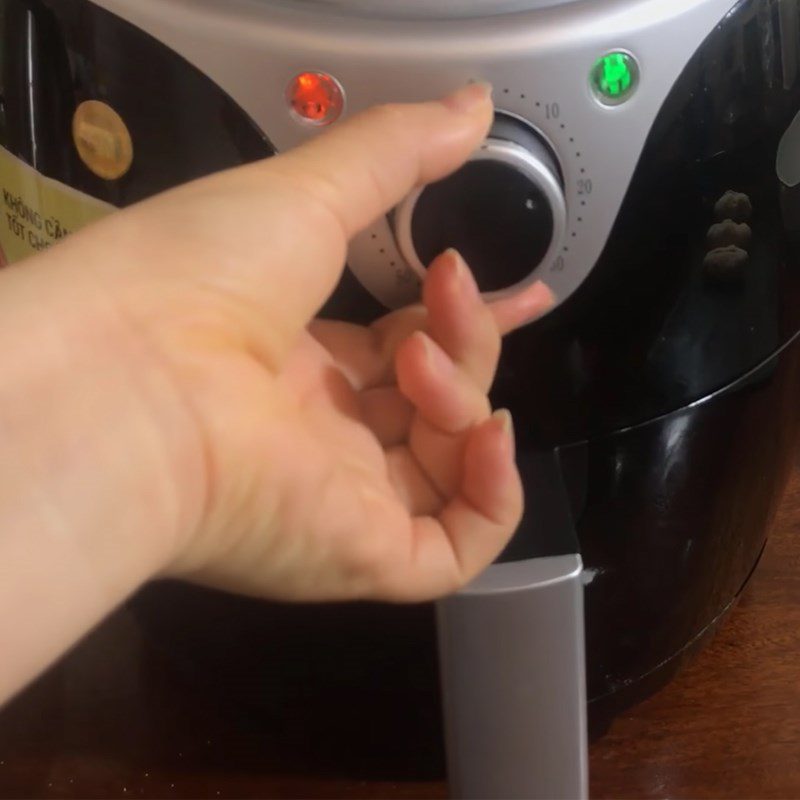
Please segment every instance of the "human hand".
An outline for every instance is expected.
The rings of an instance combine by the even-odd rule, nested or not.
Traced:
[[[400,200],[415,185],[437,180],[461,165],[486,134],[493,112],[486,88],[475,85],[442,102],[375,109],[284,155],[193,183],[115,215],[26,264],[7,281],[7,296],[36,295],[47,322],[44,340],[57,339],[68,353],[64,379],[57,388],[58,407],[39,445],[47,454],[78,436],[83,452],[70,452],[70,471],[102,483],[102,494],[130,517],[122,529],[91,532],[91,563],[110,548],[146,551],[150,570],[240,592],[278,599],[318,600],[364,598],[411,601],[433,598],[458,589],[493,560],[518,524],[523,502],[508,414],[492,415],[486,395],[496,369],[501,334],[545,311],[552,299],[542,284],[488,307],[482,300],[468,270],[455,253],[444,253],[430,268],[422,305],[390,314],[369,328],[311,320],[338,283],[350,237]],[[85,526],[99,492],[53,491],[55,516],[69,529]],[[101,434],[88,423],[99,418],[105,423]]]

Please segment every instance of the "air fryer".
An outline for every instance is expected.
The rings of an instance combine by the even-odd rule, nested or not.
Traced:
[[[145,629],[194,679],[225,688],[227,699],[281,725],[297,706],[337,692],[336,708],[348,708],[347,696],[370,694],[388,726],[395,715],[419,735],[407,750],[337,767],[394,777],[412,761],[422,778],[441,773],[445,736],[453,791],[462,796],[574,797],[586,795],[586,708],[599,734],[616,712],[659,687],[725,618],[756,567],[796,444],[800,310],[800,74],[800,4],[794,0],[428,0],[229,0],[3,0],[1,4],[0,144],[9,158],[83,195],[119,208],[201,175],[273,155],[325,131],[318,114],[291,107],[293,81],[305,74],[328,81],[343,102],[340,120],[378,102],[430,100],[472,79],[491,81],[498,115],[487,141],[458,173],[413,195],[354,239],[344,277],[321,315],[365,323],[416,299],[430,257],[450,245],[463,251],[487,296],[513,292],[535,279],[545,280],[558,300],[552,312],[508,337],[491,399],[515,416],[527,513],[499,561],[462,593],[434,607],[281,607],[180,585],[152,585],[132,602]],[[86,100],[105,102],[126,122],[135,149],[131,169],[113,181],[91,172],[74,145],[71,120]],[[372,722],[342,721],[353,729],[353,749],[383,743]]]

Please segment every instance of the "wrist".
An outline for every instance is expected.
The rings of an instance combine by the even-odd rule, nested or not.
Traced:
[[[90,285],[48,286],[64,280],[52,270],[25,268],[0,280],[0,341],[15,342],[0,358],[0,422],[6,455],[0,464],[0,513],[47,544],[59,540],[65,558],[72,550],[75,570],[82,569],[113,604],[168,566],[197,521],[202,497],[200,452],[187,410],[165,372],[147,352],[145,340],[131,332],[115,307]]]

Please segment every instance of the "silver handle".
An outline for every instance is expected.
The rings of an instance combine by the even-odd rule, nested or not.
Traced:
[[[582,564],[577,554],[494,565],[465,591],[438,604],[439,634],[450,786],[452,795],[460,799],[514,798],[560,800],[585,800],[588,796],[588,764]]]

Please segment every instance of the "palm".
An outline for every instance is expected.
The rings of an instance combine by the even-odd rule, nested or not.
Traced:
[[[501,548],[504,536],[493,543],[485,528],[507,531],[509,522],[494,510],[499,505],[509,507],[509,481],[498,439],[486,394],[496,368],[500,338],[497,321],[472,286],[468,292],[458,288],[458,274],[447,260],[431,270],[423,305],[389,315],[369,328],[334,322],[317,322],[299,337],[276,375],[247,359],[244,373],[229,377],[225,384],[238,387],[243,434],[232,438],[226,427],[224,461],[238,469],[219,469],[220,474],[247,474],[244,492],[269,492],[243,504],[260,514],[244,527],[243,539],[231,546],[223,559],[215,555],[215,582],[258,591],[265,581],[282,597],[405,596],[404,576],[424,563],[431,564],[430,586],[458,585],[464,581],[462,558],[452,528],[479,530],[484,539],[473,546]],[[271,409],[270,420],[253,443],[251,418]],[[492,495],[495,477],[503,483],[502,497]],[[412,592],[426,594],[417,577]],[[510,503],[516,515],[520,503]]]
[[[408,438],[414,424],[419,424],[418,413],[397,386],[393,369],[379,385],[373,385],[348,371],[348,364],[339,363],[334,354],[337,342],[330,342],[332,331],[321,326],[315,339],[311,334],[304,334],[289,359],[279,381],[295,398],[303,412],[301,418],[305,434],[320,446],[316,455],[319,462],[347,465],[357,484],[366,484],[371,491],[385,495],[385,502],[401,505],[408,514],[436,513],[443,504],[436,487],[436,478],[441,466],[424,458],[418,459]],[[359,350],[350,350],[349,357],[365,365],[374,376],[383,373],[382,357],[364,346]],[[356,341],[369,338],[367,331],[356,326],[340,325],[334,332]],[[356,502],[354,493],[336,497],[344,503]],[[315,472],[316,465],[307,465]]]

